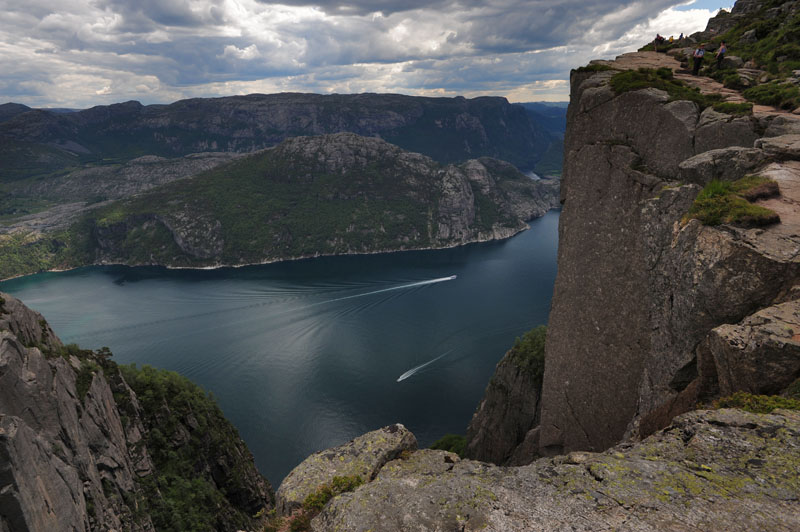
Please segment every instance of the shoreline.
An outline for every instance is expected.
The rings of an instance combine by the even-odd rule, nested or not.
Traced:
[[[519,229],[509,229],[510,234],[502,237],[480,238],[464,242],[447,245],[400,249],[388,249],[358,252],[332,253],[319,253],[283,258],[267,259],[263,261],[237,264],[219,264],[204,266],[175,266],[160,264],[130,264],[113,262],[85,264],[69,268],[55,268],[17,275],[6,278],[0,279],[0,283],[24,277],[45,273],[61,273],[75,270],[80,268],[98,266],[125,266],[133,268],[140,267],[162,267],[168,270],[184,270],[211,271],[226,268],[241,268],[251,266],[255,266],[325,257],[368,255],[396,253],[411,251],[429,251],[449,249],[474,244],[506,240],[530,228],[529,222],[541,218],[551,211],[559,209],[560,206],[549,209],[541,215],[525,221]]]

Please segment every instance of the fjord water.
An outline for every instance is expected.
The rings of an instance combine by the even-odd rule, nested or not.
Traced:
[[[359,256],[331,257],[233,269],[205,270],[169,270],[160,268],[94,267],[59,273],[46,273],[0,283],[0,287],[44,315],[64,343],[77,343],[86,349],[110,346],[118,363],[146,364],[179,372],[214,394],[226,416],[233,422],[255,456],[258,467],[276,487],[293,467],[313,452],[348,441],[359,434],[396,422],[405,424],[425,447],[446,433],[463,433],[500,358],[522,332],[546,322],[555,278],[558,212],[553,211],[530,223],[531,229],[505,241],[477,244],[452,249]]]

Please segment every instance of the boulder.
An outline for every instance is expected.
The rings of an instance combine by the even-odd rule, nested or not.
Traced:
[[[758,40],[755,29],[751,29],[743,33],[740,39],[740,43],[753,43]]]
[[[766,156],[762,150],[754,148],[734,147],[710,150],[689,158],[679,164],[681,181],[698,184],[704,186],[714,179],[730,181],[738,179],[762,166],[766,161]]]
[[[785,115],[768,115],[762,119],[760,127],[765,130],[764,137],[776,137],[791,134],[800,134],[800,118],[790,115]]]
[[[723,59],[722,66],[723,69],[731,69],[729,68],[736,69],[741,68],[744,64],[744,60],[740,57],[726,54]]]
[[[758,121],[751,116],[735,116],[714,111],[712,107],[708,107],[701,113],[695,133],[695,154],[699,154],[710,150],[724,148],[733,146],[752,147],[754,143],[760,136],[757,130]]]
[[[756,141],[755,146],[761,149],[767,154],[778,159],[785,160],[800,160],[800,134],[788,134],[775,137],[763,138]]]
[[[722,325],[713,330],[706,341],[707,351],[713,359],[716,369],[720,395],[725,396],[739,391],[769,395],[780,393],[800,375],[800,301],[791,301],[759,311],[736,325]]]
[[[279,515],[288,515],[294,510],[300,507],[307,496],[315,492],[322,485],[331,482],[335,476],[358,476],[365,482],[371,481],[386,463],[397,458],[405,451],[416,450],[417,444],[416,437],[401,424],[394,424],[362,435],[343,445],[312,454],[290,472],[281,484],[276,494],[276,504]]]

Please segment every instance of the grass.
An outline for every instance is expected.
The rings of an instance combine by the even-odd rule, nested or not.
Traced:
[[[702,109],[720,103],[722,96],[718,94],[704,95],[700,93],[699,89],[687,86],[682,82],[673,78],[673,73],[671,69],[664,67],[658,69],[640,68],[636,70],[628,70],[614,75],[609,83],[617,95],[627,92],[651,87],[662,90],[668,93],[670,101],[681,100],[687,100],[695,102]]]
[[[748,227],[762,226],[780,222],[780,218],[774,211],[754,204],[746,198],[758,199],[772,196],[779,192],[776,182],[757,176],[748,176],[732,183],[713,179],[699,194],[683,220],[697,219],[705,225],[731,224]]]
[[[329,501],[340,494],[353,491],[363,484],[363,479],[357,475],[336,476],[328,483],[321,485],[304,499],[301,510],[294,512],[291,516],[279,517],[273,514],[265,526],[265,532],[276,532],[280,530],[288,530],[292,532],[305,532],[311,530],[311,520],[318,515]]]
[[[752,413],[768,414],[777,409],[800,410],[800,400],[779,396],[754,395],[746,392],[738,392],[733,395],[715,400],[712,405],[713,408],[739,408]]]
[[[752,115],[753,103],[720,102],[718,103],[714,103],[712,107],[714,111],[737,116],[743,116]]]
[[[586,72],[597,72],[613,70],[613,68],[607,65],[598,63],[593,63],[577,68],[576,71],[581,73]]]
[[[430,447],[432,449],[449,451],[459,455],[459,456],[463,458],[467,443],[465,435],[447,434],[442,437],[433,443]]]
[[[745,90],[743,93],[744,97],[759,104],[768,105],[790,110],[800,106],[800,88],[791,83],[786,83],[778,81],[772,81]]]

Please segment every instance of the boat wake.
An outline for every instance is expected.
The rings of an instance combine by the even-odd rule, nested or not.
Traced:
[[[397,378],[396,382],[400,382],[404,380],[409,378],[440,359],[451,353],[453,350],[451,349],[427,362],[413,368],[405,372]]]

